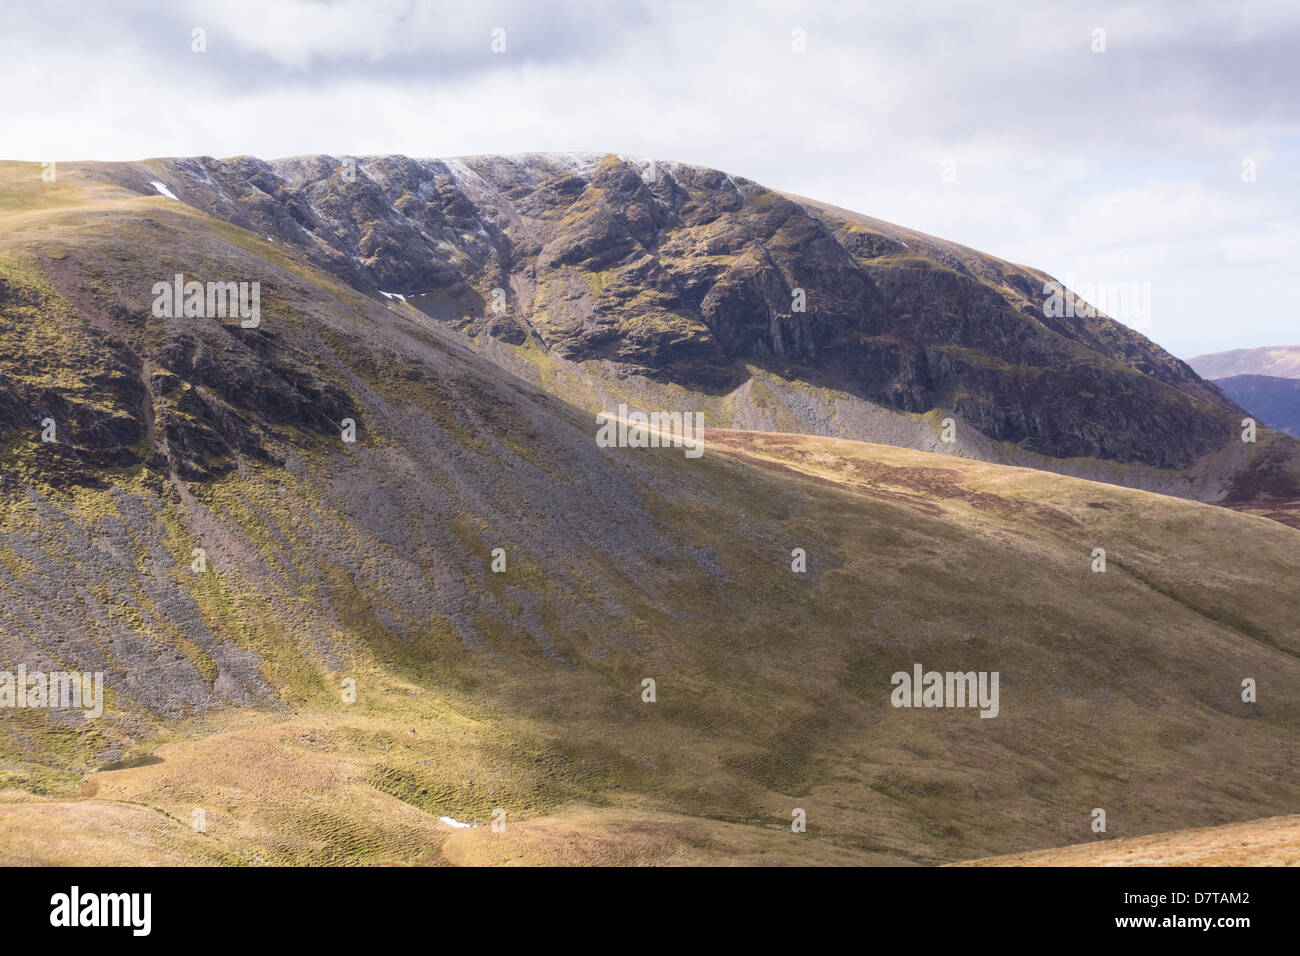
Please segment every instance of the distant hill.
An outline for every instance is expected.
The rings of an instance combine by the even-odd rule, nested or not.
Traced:
[[[1241,375],[1263,375],[1285,378],[1300,378],[1300,345],[1282,345],[1205,354],[1190,359],[1188,363],[1203,378],[1215,380]]]
[[[1300,378],[1294,378],[1255,374],[1242,374],[1214,381],[1231,398],[1264,424],[1300,438]]]

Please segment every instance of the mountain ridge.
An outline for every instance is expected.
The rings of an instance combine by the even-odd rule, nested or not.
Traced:
[[[1272,376],[1257,374],[1240,374],[1214,380],[1216,384],[1227,394],[1261,421],[1294,437],[1300,437],[1300,378]]]
[[[1300,345],[1281,345],[1255,348],[1240,349],[1199,355],[1187,361],[1205,379],[1220,379],[1245,374],[1256,374],[1287,378],[1300,378]]]
[[[575,364],[603,392],[638,403],[668,391],[705,406],[719,424],[821,433],[929,447],[934,443],[907,426],[919,416],[951,417],[959,424],[957,443],[939,450],[1072,473],[1205,500],[1229,499],[1257,455],[1234,445],[1243,413],[1225,394],[1146,338],[1103,316],[1052,318],[1042,308],[1047,275],[933,237],[786,194],[704,167],[595,153],[415,160],[404,157],[295,157],[268,162],[246,157],[155,160],[103,170],[112,179],[146,195],[159,175],[179,197],[210,214],[303,249],[319,265],[366,294],[402,294],[393,306],[417,308],[543,386],[555,362]],[[766,413],[740,399],[739,420],[727,410],[754,378],[754,366],[803,388],[813,404],[786,394]],[[1300,497],[1300,450],[1283,440],[1287,480]],[[792,310],[791,293],[805,291],[807,311]],[[507,307],[492,311],[492,289],[502,289]]]

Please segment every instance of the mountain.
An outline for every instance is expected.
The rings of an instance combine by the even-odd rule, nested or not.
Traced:
[[[903,228],[768,189],[743,178],[701,167],[601,154],[536,154],[439,160],[313,156],[279,160],[194,158],[86,167],[85,174],[144,195],[157,195],[156,181],[190,207],[294,249],[348,286],[403,311],[416,311],[457,332],[499,364],[592,414],[619,405],[702,410],[710,425],[829,435],[1035,467],[1203,500],[1242,499],[1265,489],[1275,498],[1300,498],[1300,445],[1269,434],[1254,448],[1240,442],[1242,411],[1222,392],[1138,333],[1102,315],[1054,316],[1048,305],[1050,276]],[[1066,292],[1070,312],[1087,311]],[[942,442],[945,417],[957,426]]]
[[[1237,350],[1201,355],[1190,360],[1188,364],[1206,379],[1221,379],[1241,375],[1263,375],[1285,378],[1300,378],[1300,345],[1291,345]]]
[[[901,445],[946,410],[902,408],[988,381],[989,396],[951,397],[959,432],[1020,387],[1042,404],[1010,403],[1002,422],[1077,449],[1116,454],[1075,462],[1116,478],[1162,474],[1231,427],[1242,410],[1135,334],[1100,319],[1061,324],[1073,337],[1001,309],[977,259],[893,268],[839,257],[849,226],[750,184],[685,168],[653,182],[676,204],[581,205],[588,188],[638,191],[613,161],[477,160],[479,169],[533,169],[514,187],[420,180],[409,160],[374,159],[322,192],[286,177],[315,161],[161,160],[137,164],[63,164],[47,184],[38,164],[0,163],[0,669],[102,673],[106,699],[99,719],[51,707],[0,708],[0,863],[937,863],[1029,851],[1088,840],[1093,808],[1105,807],[1117,838],[1291,813],[1300,797],[1300,634],[1294,622],[1300,531],[1240,510],[968,457],[753,426],[820,421],[824,432],[879,427]],[[601,446],[592,409],[633,393],[666,397],[651,407],[705,412],[704,450]],[[1280,509],[1260,488],[1287,491],[1289,438],[1264,430],[1258,443],[1211,450],[1200,487],[1238,490],[1240,509]],[[894,676],[916,667],[1000,675],[999,711],[893,707]],[[1062,350],[1037,376],[945,356],[883,303],[911,302],[910,322],[972,342],[978,316],[992,324],[988,348]],[[751,315],[787,262],[806,263],[810,303],[857,282],[865,318]],[[160,303],[179,273],[184,282],[259,283],[258,321]],[[646,295],[677,297],[681,314],[636,302],[625,259],[662,230],[682,251],[643,262]],[[1056,396],[1075,376],[1098,376],[1086,415]],[[762,234],[768,205],[808,232]],[[846,390],[864,391],[896,381],[895,407]],[[472,239],[430,241],[442,220]],[[410,172],[408,185],[369,178],[388,168]],[[477,312],[436,306],[439,299],[489,303]],[[324,221],[330,188],[349,213]],[[506,312],[491,312],[492,288],[508,289]],[[221,177],[247,167],[260,187]]]
[[[1300,437],[1300,378],[1286,378],[1266,375],[1242,374],[1214,381],[1230,398],[1263,422],[1294,437]]]

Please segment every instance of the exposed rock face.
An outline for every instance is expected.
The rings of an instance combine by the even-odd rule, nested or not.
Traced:
[[[990,438],[1051,457],[1085,457],[1180,469],[1228,443],[1238,411],[1222,393],[1142,336],[1107,318],[1055,318],[1044,314],[1046,276],[927,236],[773,192],[753,182],[710,169],[609,156],[549,154],[422,161],[396,156],[347,161],[321,155],[280,161],[187,159],[165,162],[168,186],[185,202],[237,225],[306,248],[317,263],[361,291],[399,293],[419,309],[469,332],[518,345],[533,335],[555,354],[574,361],[607,360],[618,375],[637,375],[715,394],[733,390],[746,379],[745,363],[758,363],[788,377],[825,382],[888,408],[915,414],[943,408]],[[504,290],[506,309],[493,311],[492,289]],[[796,290],[803,290],[805,311],[795,308]]]
[[[191,479],[209,476],[214,461],[220,462],[219,470],[229,470],[234,451],[262,460],[275,461],[247,422],[290,425],[319,434],[335,432],[340,421],[354,411],[350,396],[336,385],[291,362],[274,345],[273,336],[259,330],[237,338],[222,327],[214,341],[205,341],[193,333],[181,332],[167,338],[154,359],[162,369],[150,377],[150,387],[158,404],[169,456],[180,477]]]
[[[0,355],[0,440],[42,444],[43,454],[32,457],[32,464],[49,484],[111,485],[111,470],[146,464],[160,479],[170,473],[187,480],[211,478],[234,469],[240,456],[279,464],[279,459],[263,447],[262,432],[277,426],[290,426],[304,433],[335,434],[342,419],[357,414],[351,395],[307,366],[307,350],[284,343],[282,332],[238,328],[238,318],[208,322],[167,320],[149,328],[147,286],[138,269],[113,277],[104,303],[86,295],[72,305],[35,277],[8,264],[0,269],[0,315],[10,316],[8,349]],[[53,263],[61,281],[75,286],[91,278],[99,251],[86,248]],[[27,477],[17,469],[0,470],[0,491],[21,488]]]

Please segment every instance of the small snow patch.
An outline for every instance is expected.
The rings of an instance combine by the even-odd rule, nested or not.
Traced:
[[[179,201],[177,197],[162,183],[157,181],[151,181],[151,185],[162,195],[168,198]]]
[[[448,816],[443,816],[438,819],[448,825],[455,828],[475,828],[476,825],[460,822]]]
[[[387,298],[391,299],[395,298],[405,302],[406,301],[405,296],[401,294],[385,292],[381,290],[381,294]]]

